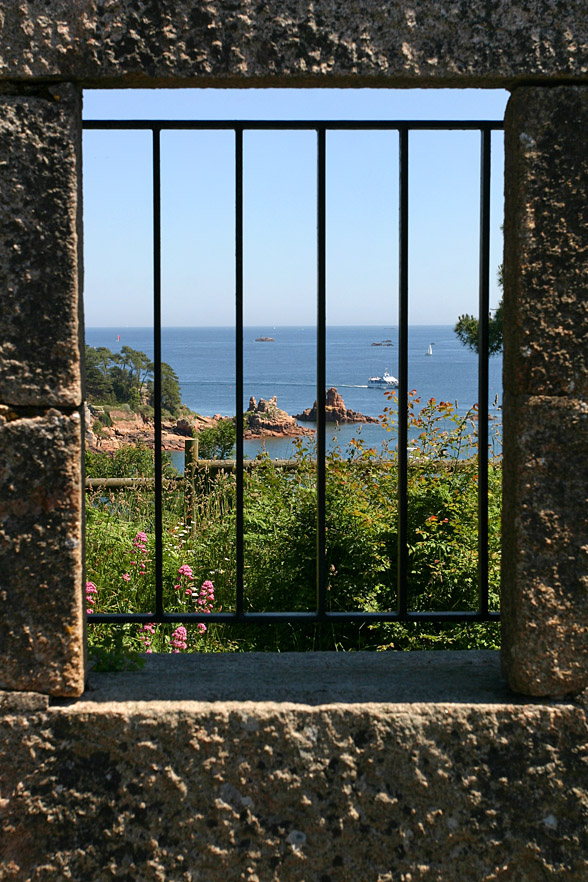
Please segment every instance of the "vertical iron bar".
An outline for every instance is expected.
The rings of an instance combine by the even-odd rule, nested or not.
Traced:
[[[326,446],[325,442],[326,332],[326,133],[324,128],[318,128],[317,133],[317,391],[316,395],[317,405],[317,452],[317,523],[316,546],[316,573],[317,611],[319,615],[324,615],[326,608],[326,564],[325,547],[326,525],[326,464],[325,460]]]
[[[235,268],[236,272],[235,319],[236,395],[235,405],[236,433],[236,614],[242,617],[244,613],[244,531],[243,516],[244,494],[243,443],[243,128],[235,128]]]
[[[399,131],[399,347],[398,424],[398,538],[397,571],[397,609],[401,617],[406,616],[408,604],[407,597],[408,552],[407,545],[408,534],[407,525],[408,495],[407,488],[408,470],[407,466],[408,444],[408,281],[408,127],[401,127]]]
[[[155,514],[155,575],[156,597],[156,616],[160,621],[164,613],[163,600],[162,569],[162,464],[161,437],[161,261],[161,184],[160,151],[160,129],[155,126],[152,130],[153,142],[153,283],[154,298],[153,323],[154,345],[154,475],[155,481],[154,492]]]
[[[479,328],[478,351],[478,573],[479,611],[485,616],[488,612],[488,430],[489,334],[490,206],[491,141],[491,130],[481,129],[480,222],[479,273]]]

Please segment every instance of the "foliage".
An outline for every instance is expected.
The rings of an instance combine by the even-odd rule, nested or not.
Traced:
[[[236,440],[236,433],[234,421],[229,418],[221,420],[214,426],[203,429],[199,431],[197,436],[198,442],[199,458],[204,459],[227,459],[234,451]]]
[[[478,319],[468,313],[460,316],[454,328],[454,332],[462,344],[475,352],[479,352],[479,323]],[[489,338],[488,350],[490,356],[497,354],[502,350],[503,332],[503,302],[501,298],[498,308],[494,311],[494,315],[489,314],[488,332]]]
[[[87,477],[105,478],[118,477],[152,477],[154,473],[154,452],[144,444],[139,443],[135,445],[127,445],[110,453],[85,451],[85,469]],[[175,474],[169,453],[162,450],[162,469],[164,476],[170,477]]]
[[[415,393],[411,393],[409,405],[410,459],[408,473],[408,607],[416,611],[473,610],[477,604],[477,460],[473,454],[477,413],[460,414],[450,403],[430,401],[423,406]],[[397,462],[395,449],[382,455],[356,439],[346,448],[328,453],[326,475],[326,538],[327,608],[331,610],[391,611],[397,607]],[[244,475],[244,574],[246,611],[315,609],[316,535],[316,474],[312,444],[297,443],[297,469],[284,471],[264,454]],[[235,475],[224,471],[196,481],[194,509],[187,524],[183,493],[176,483],[166,482],[163,489],[163,582],[166,608],[179,612],[194,609],[195,586],[214,583],[214,611],[235,609],[236,551]],[[210,626],[204,635],[193,625],[186,625],[186,650],[392,649],[498,647],[499,633],[496,623],[457,625],[391,622],[357,625]],[[87,509],[87,573],[97,589],[94,610],[147,610],[153,609],[154,575],[153,503],[151,494],[138,490],[91,496]],[[491,455],[489,474],[489,582],[492,607],[499,608],[501,464],[499,455]],[[148,638],[154,651],[172,651],[173,626],[156,625]],[[136,624],[118,628],[129,652],[144,649],[145,633]],[[383,424],[392,431],[396,418],[394,399],[381,415]],[[100,645],[108,627],[97,624],[91,627],[93,645]],[[138,534],[147,552],[132,556]],[[189,567],[191,581],[177,579],[182,567]],[[131,561],[144,561],[144,569]]]
[[[120,353],[113,353],[106,347],[96,348],[86,345],[85,350],[86,368],[85,372],[87,397],[89,402],[96,405],[115,405],[129,404],[132,410],[137,410],[148,401],[153,405],[153,377],[154,365],[145,353],[135,350],[128,346],[123,346]],[[181,405],[179,380],[172,368],[166,362],[161,363],[161,400],[162,408],[173,416],[178,416]]]

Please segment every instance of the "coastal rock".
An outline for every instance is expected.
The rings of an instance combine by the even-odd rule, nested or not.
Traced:
[[[183,418],[179,418],[176,423],[175,429],[178,434],[185,437],[193,437],[193,427],[189,420]]]
[[[295,418],[291,416],[277,406],[277,395],[268,400],[261,398],[258,403],[252,395],[249,402],[249,407],[245,414],[246,424],[244,435],[245,439],[264,437],[278,437],[282,436],[293,437],[314,433],[309,429],[298,425]]]
[[[141,444],[152,449],[154,445],[154,421],[144,415],[121,409],[110,408],[106,422],[104,418],[105,408],[91,407],[90,419],[86,424],[86,447],[93,452],[113,452],[125,446]],[[184,449],[185,439],[194,435],[198,430],[215,425],[218,419],[193,415],[188,418],[182,417],[174,423],[162,423],[162,449],[170,451]]]
[[[325,417],[327,422],[348,423],[378,423],[378,419],[374,417],[364,415],[347,408],[342,397],[335,387],[330,387],[325,394]],[[316,422],[317,418],[317,402],[315,401],[312,408],[308,408],[294,417],[298,420]]]

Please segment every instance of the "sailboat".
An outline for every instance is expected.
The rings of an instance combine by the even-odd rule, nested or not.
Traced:
[[[427,350],[426,349],[425,355],[430,356],[434,355],[433,354],[433,350],[432,347],[436,344],[434,343],[430,343]]]

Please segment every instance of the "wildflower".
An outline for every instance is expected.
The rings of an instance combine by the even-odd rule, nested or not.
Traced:
[[[87,614],[91,614],[95,611],[91,607],[94,605],[96,600],[94,596],[98,593],[98,589],[94,583],[90,581],[87,581],[85,586],[86,602],[91,605],[91,606],[86,609]]]
[[[142,543],[146,542],[147,538],[147,536],[145,532],[138,532],[135,537],[135,543],[141,542]]]
[[[130,581],[131,577],[129,573],[125,573],[124,575],[123,573],[122,579],[127,582]]]
[[[179,625],[171,635],[170,643],[173,648],[174,646],[173,652],[178,652],[182,649],[187,649],[187,632],[185,626]]]
[[[178,584],[174,585],[174,590],[178,591],[181,590],[181,584]]]
[[[206,626],[202,623],[198,623],[197,625],[197,629],[200,635],[206,632],[207,630]]]
[[[194,579],[192,570],[189,565],[186,564],[181,566],[178,570],[178,574],[181,576],[185,576],[190,580]]]

